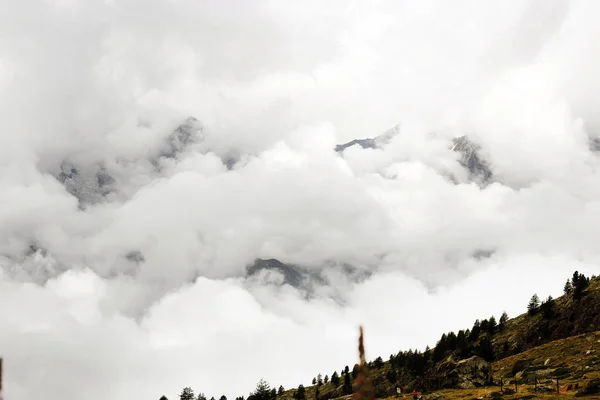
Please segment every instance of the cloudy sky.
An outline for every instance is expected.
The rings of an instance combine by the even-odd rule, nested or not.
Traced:
[[[5,360],[5,399],[31,399],[43,393],[46,399],[174,399],[185,385],[214,397],[247,395],[261,377],[274,385],[295,386],[355,363],[358,325],[364,323],[368,358],[435,343],[443,332],[469,327],[476,318],[522,313],[531,294],[558,296],[573,270],[597,274],[600,257],[596,239],[600,231],[600,156],[589,149],[590,138],[600,134],[600,49],[597,1],[537,0],[516,2],[464,0],[375,1],[173,0],[3,0],[0,4],[0,351]],[[256,258],[276,258],[325,277],[327,283],[307,289],[283,285],[276,273],[246,276],[246,267]],[[452,147],[452,138],[465,134],[478,144],[495,177],[486,187],[471,182]],[[382,149],[349,148],[341,155],[332,150],[335,144],[378,135],[399,124],[399,133]],[[173,131],[190,115],[191,140],[173,144]],[[369,277],[358,281],[343,272],[345,263]],[[491,252],[491,257],[473,257],[480,250]]]

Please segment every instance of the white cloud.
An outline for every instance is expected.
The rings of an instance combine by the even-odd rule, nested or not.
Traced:
[[[369,357],[434,343],[443,331],[463,328],[492,313],[520,313],[532,293],[559,295],[565,279],[577,268],[587,274],[597,272],[600,259],[595,241],[600,220],[597,154],[589,151],[588,136],[598,135],[597,102],[600,50],[589,38],[598,34],[594,1],[476,2],[408,1],[283,3],[271,1],[51,1],[31,0],[0,4],[0,259],[0,352],[5,359],[6,398],[30,398],[42,388],[48,399],[71,397],[119,399],[167,395],[172,399],[187,384],[212,396],[247,394],[260,377],[287,388],[355,362],[356,325],[365,323]],[[316,285],[310,295],[281,283],[282,277],[273,272],[246,279],[244,269],[255,257],[280,259],[328,276],[329,286]],[[498,181],[483,188],[469,182],[449,139],[465,133],[479,144]],[[57,179],[60,172],[69,174],[72,164],[85,191],[100,190],[96,172],[104,169],[111,178],[103,201],[83,207]],[[169,153],[169,134],[188,116],[198,117],[204,127],[197,141]],[[381,134],[399,122],[401,131],[382,149],[347,148],[342,158],[332,150],[335,144]],[[336,264],[350,264],[371,274],[364,282],[354,284]],[[478,260],[472,254],[485,249],[493,256]]]

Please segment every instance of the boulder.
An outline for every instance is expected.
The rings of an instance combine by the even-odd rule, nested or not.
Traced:
[[[484,386],[491,381],[491,368],[489,363],[479,356],[474,356],[467,359],[455,361],[451,356],[439,363],[436,369],[436,379],[438,387],[444,387],[468,389]]]

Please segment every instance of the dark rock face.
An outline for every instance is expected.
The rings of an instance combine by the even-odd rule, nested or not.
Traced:
[[[492,177],[492,172],[487,161],[481,158],[478,152],[481,148],[470,140],[465,136],[453,139],[453,145],[452,150],[461,154],[460,164],[468,170],[471,179],[482,182],[488,182]]]
[[[358,139],[353,140],[349,142],[342,144],[336,145],[334,149],[337,152],[343,152],[347,148],[357,145],[364,149],[373,149],[380,148],[391,141],[391,139],[399,133],[399,127],[398,125],[380,135],[374,138]]]
[[[336,145],[334,149],[335,149],[336,152],[342,152],[347,148],[355,145],[359,145],[361,147],[365,149],[367,148],[371,148],[373,149],[378,147],[376,143],[374,138],[368,138],[364,139],[356,139],[351,141],[344,144]]]
[[[266,260],[260,259],[256,259],[254,263],[247,267],[247,273],[249,276],[257,274],[262,270],[274,270],[283,274],[284,278],[284,282],[294,287],[301,287],[304,281],[304,275],[299,267],[291,264],[285,264],[275,259],[270,259]]]

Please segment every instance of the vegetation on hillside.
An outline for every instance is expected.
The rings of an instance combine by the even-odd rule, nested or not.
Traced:
[[[295,389],[286,391],[281,385],[277,390],[261,379],[255,390],[249,394],[246,400],[303,400],[308,399],[325,400],[351,394],[356,391],[357,380],[366,379],[365,374],[367,370],[373,371],[368,378],[370,390],[375,397],[384,398],[394,394],[397,388],[412,390],[416,388],[433,390],[439,388],[439,380],[433,378],[443,362],[478,357],[493,364],[492,377],[501,371],[503,376],[507,374],[505,362],[512,363],[516,355],[527,354],[527,350],[537,348],[542,349],[544,344],[581,334],[600,330],[600,278],[595,277],[589,278],[576,271],[564,285],[564,295],[555,300],[550,296],[541,301],[538,295],[534,294],[527,305],[527,313],[510,320],[505,311],[497,321],[494,316],[481,320],[476,320],[471,328],[443,334],[433,348],[427,347],[424,351],[414,350],[404,350],[390,356],[387,362],[380,357],[363,365],[355,364],[352,369],[347,366],[324,376],[320,373],[315,376],[310,387],[299,386]],[[202,392],[195,398],[192,389],[188,387],[182,390],[179,400],[207,400]],[[235,400],[245,400],[243,395]],[[224,395],[219,400],[227,400]],[[167,400],[164,395],[160,400]]]

